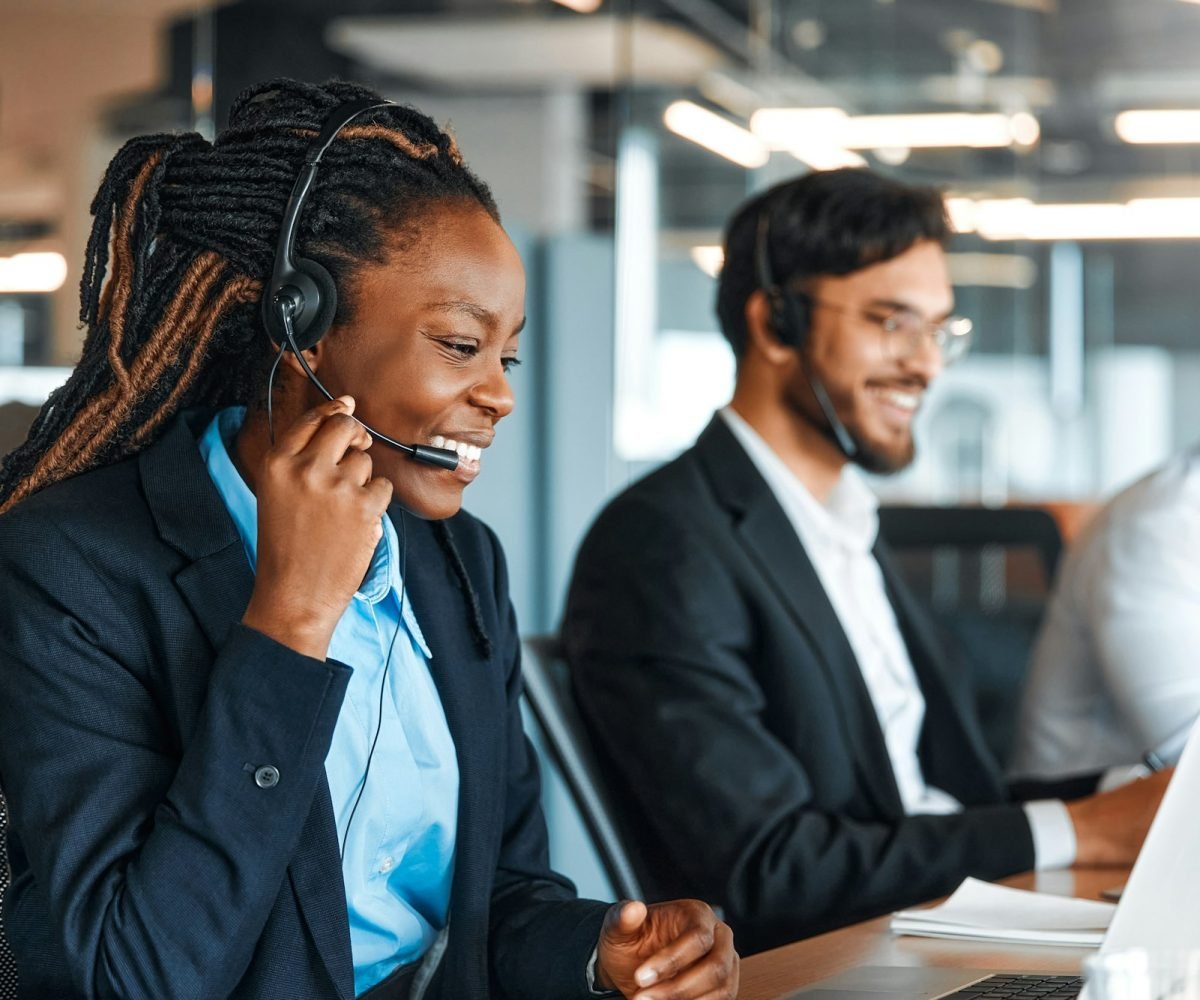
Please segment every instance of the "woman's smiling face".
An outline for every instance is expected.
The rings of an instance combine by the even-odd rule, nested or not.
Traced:
[[[346,293],[351,296],[350,320],[331,330],[311,355],[317,375],[334,395],[351,395],[356,401],[355,415],[370,426],[402,442],[453,448],[460,456],[457,471],[421,464],[377,441],[370,449],[375,474],[392,480],[396,500],[417,516],[436,520],[454,515],[462,504],[462,491],[480,471],[483,453],[494,437],[496,425],[515,405],[506,373],[516,361],[520,331],[524,324],[525,275],[518,253],[500,225],[478,203],[451,202],[433,206],[385,261],[360,267]]]

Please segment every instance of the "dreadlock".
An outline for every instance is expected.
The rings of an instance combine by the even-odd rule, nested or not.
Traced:
[[[457,549],[449,521],[435,521],[434,528],[437,539],[448,559],[465,598],[470,612],[472,636],[478,651],[484,659],[490,659],[492,652],[492,643],[483,620],[482,613],[478,598],[470,582],[465,565]]]
[[[65,384],[53,392],[36,417],[26,440],[0,464],[0,512],[57,481],[130,457],[155,441],[172,415],[188,407],[246,405],[261,401],[273,350],[259,315],[259,299],[272,270],[276,240],[290,189],[307,150],[329,112],[346,101],[382,98],[365,88],[341,81],[317,85],[278,79],[249,89],[233,103],[229,127],[211,144],[195,133],[145,135],[128,141],[110,163],[90,209],[94,217],[82,272],[80,320],[86,331],[80,361]],[[431,207],[454,200],[476,202],[498,221],[498,210],[486,185],[467,168],[452,136],[414,108],[391,105],[364,113],[329,148],[301,219],[296,252],[322,263],[342,289],[358,264],[383,261],[388,250],[407,239]],[[474,592],[447,528],[438,532],[467,600],[477,641],[490,648]],[[350,296],[341,295],[335,323],[350,319]]]

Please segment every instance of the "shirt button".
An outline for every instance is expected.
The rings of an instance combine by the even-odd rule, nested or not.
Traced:
[[[276,767],[269,765],[265,765],[258,768],[254,773],[254,779],[257,786],[264,789],[271,788],[278,784],[280,777],[280,772]]]
[[[387,856],[379,863],[379,872],[385,874],[391,871],[394,866],[395,862],[393,857]]]

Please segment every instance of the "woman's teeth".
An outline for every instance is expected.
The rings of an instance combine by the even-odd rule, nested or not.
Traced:
[[[482,448],[465,442],[459,442],[436,434],[431,440],[431,444],[435,447],[453,451],[457,453],[461,459],[469,461],[479,462],[482,454]]]
[[[910,411],[915,411],[920,403],[920,394],[900,392],[894,391],[886,391],[881,394],[884,400],[900,408]]]

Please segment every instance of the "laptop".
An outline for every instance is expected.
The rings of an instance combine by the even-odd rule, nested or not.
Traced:
[[[1196,829],[1200,828],[1200,728],[1196,727],[1186,746],[1125,887],[1103,941],[1100,954],[1139,946],[1163,950],[1196,948],[1200,942],[1200,865],[1197,861]],[[979,969],[860,966],[789,995],[804,1000],[938,1000],[949,996],[957,1000],[1067,1000],[1080,994],[1081,976]]]

